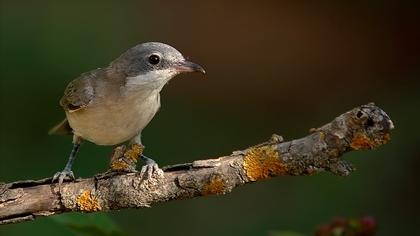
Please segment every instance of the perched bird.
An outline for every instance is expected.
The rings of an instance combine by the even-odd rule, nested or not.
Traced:
[[[116,145],[126,142],[142,145],[141,140],[141,133],[160,108],[160,92],[166,83],[177,74],[188,72],[200,72],[204,74],[205,70],[199,65],[185,59],[181,53],[169,45],[157,42],[149,42],[141,44],[129,49],[105,68],[100,68],[84,73],[79,77],[69,83],[60,102],[66,114],[66,119],[51,129],[49,134],[73,134],[73,147],[66,165],[64,169],[54,175],[53,181],[57,180],[61,184],[64,179],[74,179],[72,165],[83,139],[99,145]],[[155,161],[142,155],[141,158],[147,163],[142,167],[142,171],[156,171],[158,167]]]

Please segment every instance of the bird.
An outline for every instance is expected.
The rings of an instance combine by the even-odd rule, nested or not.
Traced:
[[[92,70],[82,74],[68,84],[60,101],[60,105],[64,109],[66,118],[49,130],[49,134],[68,134],[73,135],[73,146],[64,169],[54,174],[52,181],[61,184],[65,179],[74,180],[75,178],[72,170],[72,166],[82,142],[88,141],[101,146],[114,146],[128,142],[142,146],[141,135],[142,131],[149,123],[160,108],[160,93],[165,84],[178,74],[192,72],[206,73],[202,66],[188,60],[176,49],[170,45],[158,42],[149,42],[139,44],[127,50],[106,67]],[[141,170],[149,172],[159,169],[157,162],[141,154],[141,158],[145,163]]]

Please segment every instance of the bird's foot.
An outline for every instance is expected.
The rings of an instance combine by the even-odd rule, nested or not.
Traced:
[[[145,165],[142,166],[141,170],[139,175],[141,179],[146,179],[144,180],[150,179],[155,175],[162,176],[163,174],[163,170],[159,168],[157,163],[152,159],[147,157],[142,154],[141,157],[145,162]]]
[[[71,181],[75,179],[75,177],[72,171],[64,169],[63,171],[55,173],[52,179],[52,182],[54,182],[58,180],[58,184],[60,185],[65,181],[63,180],[67,180]]]
[[[145,148],[141,145],[137,144],[132,144],[130,148],[128,150],[125,145],[122,145],[115,148],[111,156],[110,171],[117,172],[136,172],[136,164],[144,149]]]

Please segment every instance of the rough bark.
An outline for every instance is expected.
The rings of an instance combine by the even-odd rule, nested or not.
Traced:
[[[230,155],[208,160],[199,160],[189,163],[163,167],[164,173],[157,172],[149,179],[142,179],[138,173],[114,173],[100,174],[92,178],[84,179],[78,179],[73,182],[66,182],[61,185],[51,183],[51,178],[34,181],[30,180],[20,181],[0,185],[0,224],[15,223],[34,219],[40,216],[47,216],[71,211],[84,212],[109,211],[125,208],[136,208],[149,207],[156,203],[208,195],[228,193],[238,186],[276,176],[293,175],[309,175],[324,171],[328,171],[341,176],[349,175],[354,169],[351,164],[340,158],[345,152],[353,150],[369,150],[388,142],[390,138],[390,131],[393,127],[392,122],[385,112],[371,103],[356,108],[339,116],[329,123],[319,128],[309,130],[310,134],[303,138],[284,142],[281,136],[275,135],[267,142],[239,151],[235,151]]]

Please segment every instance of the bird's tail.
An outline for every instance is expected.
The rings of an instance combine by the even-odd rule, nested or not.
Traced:
[[[67,119],[65,119],[50,129],[48,132],[49,135],[69,135],[73,134],[73,131],[68,122]]]

